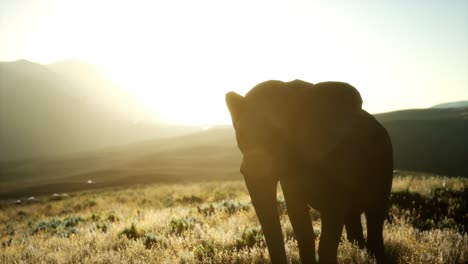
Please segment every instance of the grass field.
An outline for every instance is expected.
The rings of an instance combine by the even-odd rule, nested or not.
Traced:
[[[268,263],[268,255],[261,231],[245,187],[242,180],[183,184],[159,184],[85,191],[63,195],[43,196],[17,204],[12,200],[0,201],[0,263],[219,263]],[[392,206],[384,232],[387,255],[389,263],[468,263],[468,179],[442,177],[405,173],[395,177],[393,185]],[[373,263],[374,261],[366,252],[347,242],[344,231],[339,248],[339,263]],[[278,199],[289,263],[299,263],[297,246],[280,192]],[[314,230],[320,237],[320,223],[319,214],[312,210]]]

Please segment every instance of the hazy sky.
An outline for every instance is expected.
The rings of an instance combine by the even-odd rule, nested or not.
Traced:
[[[148,106],[168,121],[190,124],[230,122],[224,103],[224,94],[231,89],[243,94],[257,83],[269,79],[291,80],[298,79],[314,82],[333,80],[349,82],[360,90],[364,100],[364,108],[373,113],[408,108],[426,107],[442,102],[468,99],[468,0],[321,1],[262,1],[244,0],[228,1],[216,0],[130,1],[0,0],[0,61],[26,59],[41,63],[48,63],[65,59],[79,59],[100,65],[106,69],[116,81],[139,98]]]

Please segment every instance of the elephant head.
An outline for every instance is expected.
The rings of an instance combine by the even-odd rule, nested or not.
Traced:
[[[273,263],[285,263],[286,257],[277,207],[276,194],[279,175],[284,169],[284,160],[281,156],[281,141],[282,124],[278,121],[281,119],[272,119],[270,103],[266,104],[266,100],[260,100],[253,94],[247,94],[245,97],[233,92],[226,93],[226,103],[231,115],[233,125],[235,129],[236,137],[238,146],[243,155],[240,170],[244,177],[246,185],[264,233],[269,253]]]

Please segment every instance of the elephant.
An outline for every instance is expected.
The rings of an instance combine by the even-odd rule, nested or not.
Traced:
[[[283,193],[289,218],[298,244],[301,263],[336,263],[338,246],[344,226],[349,240],[356,243],[362,248],[366,247],[375,257],[378,263],[385,262],[383,235],[383,227],[388,211],[393,174],[393,156],[392,145],[387,131],[372,115],[362,109],[362,99],[358,90],[349,84],[341,82],[324,82],[314,84],[299,80],[287,82],[272,80],[257,84],[244,96],[231,91],[226,94],[226,104],[231,116],[238,147],[242,155],[240,170],[262,229],[272,263],[286,263],[286,255],[277,204],[277,188],[279,182]],[[315,237],[310,216],[310,207],[319,211],[322,225],[317,258],[315,251]],[[366,216],[367,228],[367,243],[364,239],[361,220],[362,213]]]

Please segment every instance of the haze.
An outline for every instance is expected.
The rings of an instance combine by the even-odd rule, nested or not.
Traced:
[[[314,82],[333,80],[350,82],[361,91],[365,103],[364,108],[373,113],[399,109],[428,107],[438,103],[468,99],[468,1],[363,1],[358,2],[324,1],[119,1],[31,1],[0,1],[0,61],[25,59],[41,63],[50,63],[66,59],[77,59],[100,65],[123,88],[138,98],[147,107],[167,122],[182,124],[221,124],[229,122],[229,116],[224,104],[224,94],[231,89],[243,94],[257,83],[269,79],[291,80],[298,79]]]

